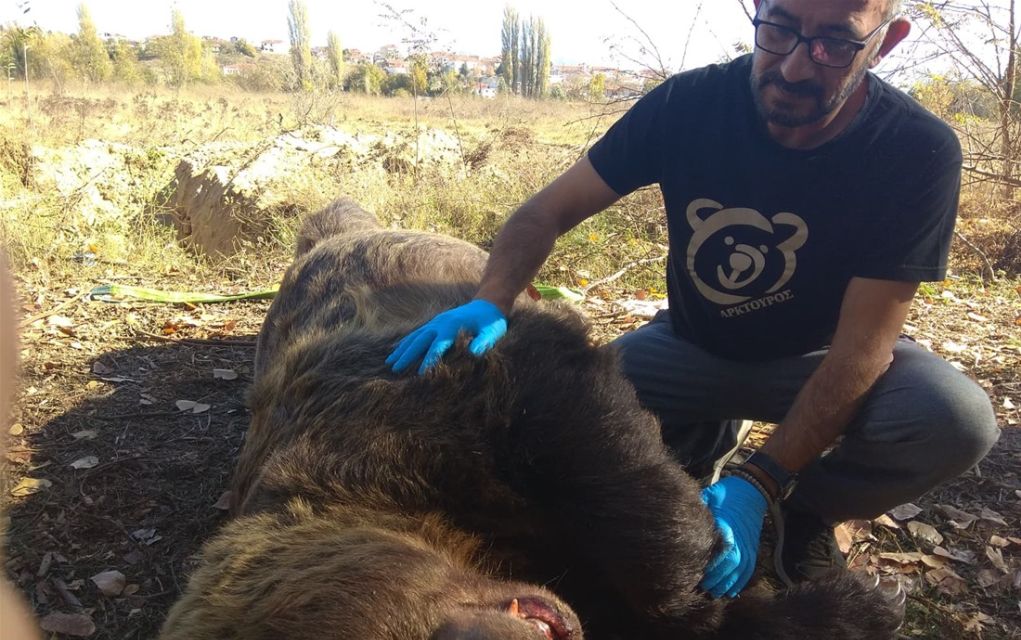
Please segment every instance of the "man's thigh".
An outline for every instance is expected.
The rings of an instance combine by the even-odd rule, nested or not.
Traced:
[[[660,417],[665,426],[710,420],[745,419],[778,422],[783,418],[800,389],[825,355],[825,351],[764,362],[745,362],[730,360],[716,356],[675,335],[667,312],[662,311],[650,322],[637,330],[620,337],[612,343],[620,353],[622,370],[635,387],[643,404]]]

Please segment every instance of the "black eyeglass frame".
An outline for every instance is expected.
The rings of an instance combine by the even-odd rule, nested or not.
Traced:
[[[807,37],[791,27],[763,20],[756,16],[751,21],[755,29],[755,46],[773,55],[786,56],[794,52],[801,43],[806,43],[810,60],[814,63],[829,68],[846,68],[852,65],[857,56],[882,29],[892,22],[893,17],[887,19],[860,40],[855,40],[844,38],[838,38],[830,36],[819,36]],[[812,44],[816,41],[829,41],[853,46],[854,51],[847,63],[843,65],[834,65],[818,61],[814,56]],[[779,52],[768,49],[759,44],[758,34],[760,25],[765,25],[776,28],[794,35],[796,39],[788,52]]]

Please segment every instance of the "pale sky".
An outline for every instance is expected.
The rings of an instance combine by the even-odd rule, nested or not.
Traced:
[[[409,19],[427,19],[427,31],[439,36],[434,49],[481,55],[499,55],[503,8],[509,4],[523,16],[533,15],[543,18],[551,35],[554,62],[629,67],[636,66],[611,54],[608,39],[627,45],[624,50],[645,64],[653,59],[636,44],[643,29],[660,52],[667,69],[677,71],[734,57],[734,44],[751,42],[752,29],[739,0],[615,0],[635,24],[618,12],[610,0],[393,0],[390,5],[399,10],[412,9]],[[183,12],[188,30],[200,36],[243,37],[256,44],[267,39],[287,41],[288,0],[86,0],[98,30],[137,39],[169,32],[171,7],[176,6]],[[306,0],[311,22],[313,46],[325,45],[328,30],[337,32],[345,48],[356,48],[370,53],[387,44],[401,45],[404,29],[380,17],[385,11],[379,0]],[[0,0],[0,24],[37,25],[43,29],[73,33],[78,30],[76,10],[82,0]],[[916,54],[914,41],[923,30],[917,28],[876,71],[903,84],[923,68],[905,72],[897,71],[902,65],[909,69],[921,56]],[[23,15],[20,6],[30,5],[31,12]],[[979,0],[960,0],[964,6]],[[1019,0],[997,0],[995,5]]]
[[[609,0],[406,0],[390,3],[397,9],[412,8],[414,17],[428,19],[428,27],[440,37],[436,48],[483,55],[499,55],[503,7],[510,3],[523,17],[532,14],[543,18],[551,34],[554,62],[612,64],[604,38],[638,36],[639,32],[615,11]],[[89,0],[85,1],[100,32],[119,33],[134,39],[169,32],[171,7],[175,5],[183,12],[187,28],[196,35],[237,36],[256,42],[266,39],[287,40],[287,1],[195,0]],[[670,68],[680,67],[689,30],[693,31],[684,64],[685,68],[722,60],[735,41],[750,39],[751,28],[737,0],[673,1],[621,0],[617,3],[650,35]],[[348,1],[306,0],[312,26],[313,45],[325,45],[327,32],[332,29],[340,36],[343,46],[372,52],[387,43],[400,44],[401,31],[383,24],[381,6],[372,0]],[[77,31],[76,9],[81,0],[29,0],[31,11],[23,16],[16,6],[26,0],[0,0],[0,24],[15,22],[23,26],[35,23],[44,29],[72,33]]]

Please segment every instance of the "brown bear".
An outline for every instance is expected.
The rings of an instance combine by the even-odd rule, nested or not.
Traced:
[[[233,518],[205,548],[186,591],[162,629],[162,640],[267,639],[450,640],[454,639],[575,640],[586,638],[699,638],[873,640],[893,637],[901,618],[896,605],[872,586],[846,573],[780,594],[714,601],[697,589],[704,567],[720,543],[697,484],[669,455],[654,419],[619,372],[614,351],[593,345],[581,315],[565,305],[533,302],[523,296],[510,315],[508,335],[481,359],[466,354],[466,340],[426,375],[394,375],[384,362],[397,340],[437,313],[472,298],[487,256],[472,245],[442,235],[387,230],[355,203],[344,198],[309,218],[301,230],[296,254],[259,334],[255,380],[249,396],[252,419],[233,482]]]

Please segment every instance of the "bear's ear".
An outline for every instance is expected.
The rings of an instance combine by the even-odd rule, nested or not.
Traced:
[[[777,249],[783,252],[792,252],[801,248],[807,240],[808,236],[808,230],[807,225],[802,218],[792,213],[782,212],[773,216],[771,221],[776,229],[777,238],[783,237],[785,239],[777,245]],[[783,226],[783,231],[779,230]]]
[[[688,223],[693,230],[697,229],[709,216],[723,208],[723,205],[713,200],[705,198],[693,200],[689,205],[686,214]],[[706,218],[700,217],[700,212],[705,209],[712,210],[707,213]]]

